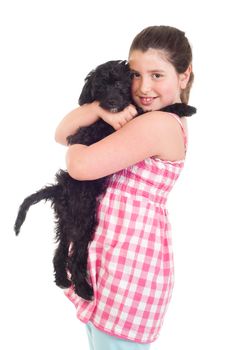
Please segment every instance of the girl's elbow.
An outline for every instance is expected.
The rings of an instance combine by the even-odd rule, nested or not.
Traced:
[[[73,179],[81,181],[95,180],[96,178],[95,176],[91,176],[91,172],[89,168],[88,167],[88,161],[87,163],[83,160],[72,159],[68,161],[67,162],[67,170],[69,174]]]
[[[77,162],[73,163],[69,163],[67,167],[67,170],[69,174],[73,179],[81,181],[91,181],[96,180],[104,176],[102,176],[94,172],[92,168],[83,162]]]
[[[62,135],[58,129],[55,131],[55,133],[54,138],[56,143],[58,143],[62,145],[67,145],[67,141],[65,137],[64,138],[63,133]]]
[[[75,180],[80,180],[78,181],[85,180],[85,177],[83,171],[83,167],[79,166],[81,165],[76,163],[78,162],[69,162],[67,165],[67,170],[69,175]]]
[[[86,156],[82,154],[83,148],[84,149],[88,146],[80,145],[73,145],[68,148],[66,155],[66,161],[67,171],[72,178],[76,180],[88,180],[88,165],[87,158]],[[78,153],[82,153],[80,154],[78,156]]]

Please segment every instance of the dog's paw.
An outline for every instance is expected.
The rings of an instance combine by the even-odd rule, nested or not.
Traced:
[[[84,286],[83,284],[80,286],[76,284],[74,286],[74,290],[77,295],[84,299],[88,301],[92,301],[93,300],[94,292],[92,287],[86,282],[86,283]]]
[[[69,288],[72,284],[71,281],[66,278],[59,278],[56,276],[55,280],[55,284],[59,287],[63,289]]]

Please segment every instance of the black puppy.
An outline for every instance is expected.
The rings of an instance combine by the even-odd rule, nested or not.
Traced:
[[[82,181],[74,180],[65,170],[59,170],[55,176],[56,180],[56,184],[47,186],[26,198],[20,206],[17,218],[15,224],[15,232],[18,234],[26,216],[28,210],[30,206],[37,203],[42,200],[50,200],[55,213],[56,225],[55,229],[56,233],[56,240],[58,244],[53,259],[55,277],[55,281],[58,286],[62,288],[66,288],[73,285],[76,294],[87,300],[93,299],[93,289],[89,282],[87,271],[88,246],[93,238],[97,223],[97,211],[99,200],[99,196],[105,193],[110,176],[90,181]],[[94,70],[89,73],[85,80],[85,84],[81,93],[79,100],[79,104],[89,103],[96,100],[100,102],[100,106],[112,112],[120,111],[132,103],[131,94],[131,75],[127,61],[109,61],[99,66]],[[68,137],[67,141],[69,145],[79,143],[86,145],[90,145],[100,140],[115,131],[111,126],[102,120],[99,120],[90,126],[81,128],[75,134]],[[195,108],[184,104],[179,103],[164,108],[161,110],[173,112],[180,116],[189,116],[196,112]],[[138,115],[143,111],[138,109]]]

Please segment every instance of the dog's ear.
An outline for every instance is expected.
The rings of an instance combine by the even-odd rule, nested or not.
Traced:
[[[95,75],[95,70],[92,70],[87,76],[85,79],[85,84],[79,97],[79,101],[78,99],[79,105],[82,105],[86,103],[90,103],[94,101],[94,93],[93,86],[94,86],[93,82]]]

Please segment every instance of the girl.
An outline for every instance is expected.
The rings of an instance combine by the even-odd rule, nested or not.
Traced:
[[[91,350],[142,349],[149,349],[151,344],[158,337],[172,293],[174,277],[173,258],[168,213],[165,206],[169,193],[177,180],[184,165],[187,143],[187,131],[186,118],[180,118],[174,114],[157,111],[163,107],[179,102],[187,103],[193,78],[191,48],[184,32],[172,27],[164,26],[152,26],[145,29],[135,37],[130,48],[128,61],[133,75],[132,86],[132,94],[135,104],[142,108],[146,113],[135,118],[137,110],[132,105],[117,114],[102,110],[97,101],[82,106],[69,113],[57,127],[55,138],[60,144],[66,144],[66,137],[75,132],[79,127],[87,126],[101,118],[114,127],[116,131],[104,139],[90,146],[80,145],[73,145],[68,148],[66,159],[68,172],[74,178],[80,180],[92,180],[112,174],[110,182],[106,192],[100,201],[98,212],[99,223],[93,240],[89,245],[88,270],[90,280],[94,290],[94,301],[86,301],[75,294],[71,287],[64,293],[76,305],[77,317],[86,324]]]

